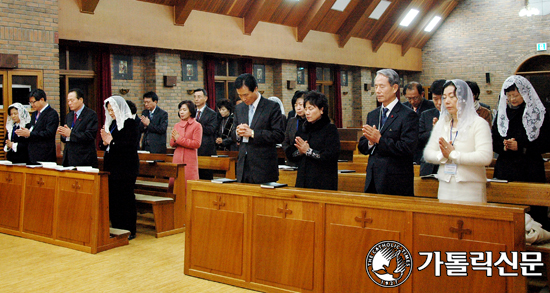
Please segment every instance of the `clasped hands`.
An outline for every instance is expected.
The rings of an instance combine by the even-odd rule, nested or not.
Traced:
[[[175,141],[177,141],[180,135],[178,131],[174,128],[171,133],[171,138]]]
[[[65,137],[70,137],[71,131],[71,129],[66,125],[62,126],[60,126],[57,128],[57,132],[61,135]]]
[[[141,121],[144,125],[145,126],[147,127],[150,123],[150,119],[147,117],[142,115],[140,118]]]
[[[440,137],[439,140],[439,146],[442,153],[444,157],[448,159],[451,152],[455,150],[453,145],[445,140],[443,137]]]
[[[16,134],[21,137],[27,137],[27,139],[30,135],[30,130],[26,128],[22,127],[24,128],[21,128],[15,131]]]
[[[362,132],[364,137],[367,138],[372,145],[377,144],[379,143],[381,136],[380,132],[376,127],[374,124],[373,126],[367,125],[363,125]]]
[[[296,137],[295,139],[295,143],[294,145],[298,150],[301,154],[305,154],[310,147],[307,141],[305,141],[300,137]]]
[[[109,145],[111,142],[113,138],[110,132],[106,132],[104,128],[101,128],[101,136],[104,145]]]
[[[252,130],[249,126],[248,124],[243,124],[245,123],[238,125],[236,129],[236,133],[238,136],[245,137],[251,137],[252,135]]]
[[[504,147],[504,151],[510,150],[513,151],[517,151],[518,149],[518,145],[516,140],[514,139],[516,138],[512,138],[510,139],[506,139],[503,141]]]

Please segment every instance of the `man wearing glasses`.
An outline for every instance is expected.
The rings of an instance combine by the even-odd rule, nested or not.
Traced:
[[[403,94],[407,99],[408,101],[402,104],[414,110],[419,118],[422,113],[427,110],[435,108],[434,102],[424,99],[424,90],[423,86],[419,83],[414,81],[409,83],[405,86],[403,90]],[[423,153],[423,149],[420,147],[418,147],[413,156],[413,160],[414,164],[420,164]]]

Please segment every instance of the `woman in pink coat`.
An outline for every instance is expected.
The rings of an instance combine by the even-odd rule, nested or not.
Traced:
[[[185,169],[185,180],[195,180],[199,179],[198,170],[198,157],[197,150],[200,146],[202,141],[202,126],[194,118],[196,114],[196,108],[193,102],[188,100],[179,103],[178,107],[179,109],[178,116],[180,117],[181,121],[176,124],[171,134],[170,145],[171,146],[176,148],[174,154],[173,163],[182,163],[186,164]],[[174,179],[170,178],[170,187],[172,187]]]

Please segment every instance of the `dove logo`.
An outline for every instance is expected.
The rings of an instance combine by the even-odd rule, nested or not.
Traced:
[[[370,279],[379,286],[390,288],[399,286],[405,282],[409,277],[412,271],[412,257],[408,249],[400,243],[396,241],[381,241],[371,248],[366,257],[366,271]]]

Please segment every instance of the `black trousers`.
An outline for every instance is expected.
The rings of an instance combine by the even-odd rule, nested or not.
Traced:
[[[112,227],[115,228],[122,229],[130,231],[133,236],[136,232],[136,227],[137,213],[134,189],[136,180],[136,176],[121,177],[116,179],[109,177],[109,214]]]

